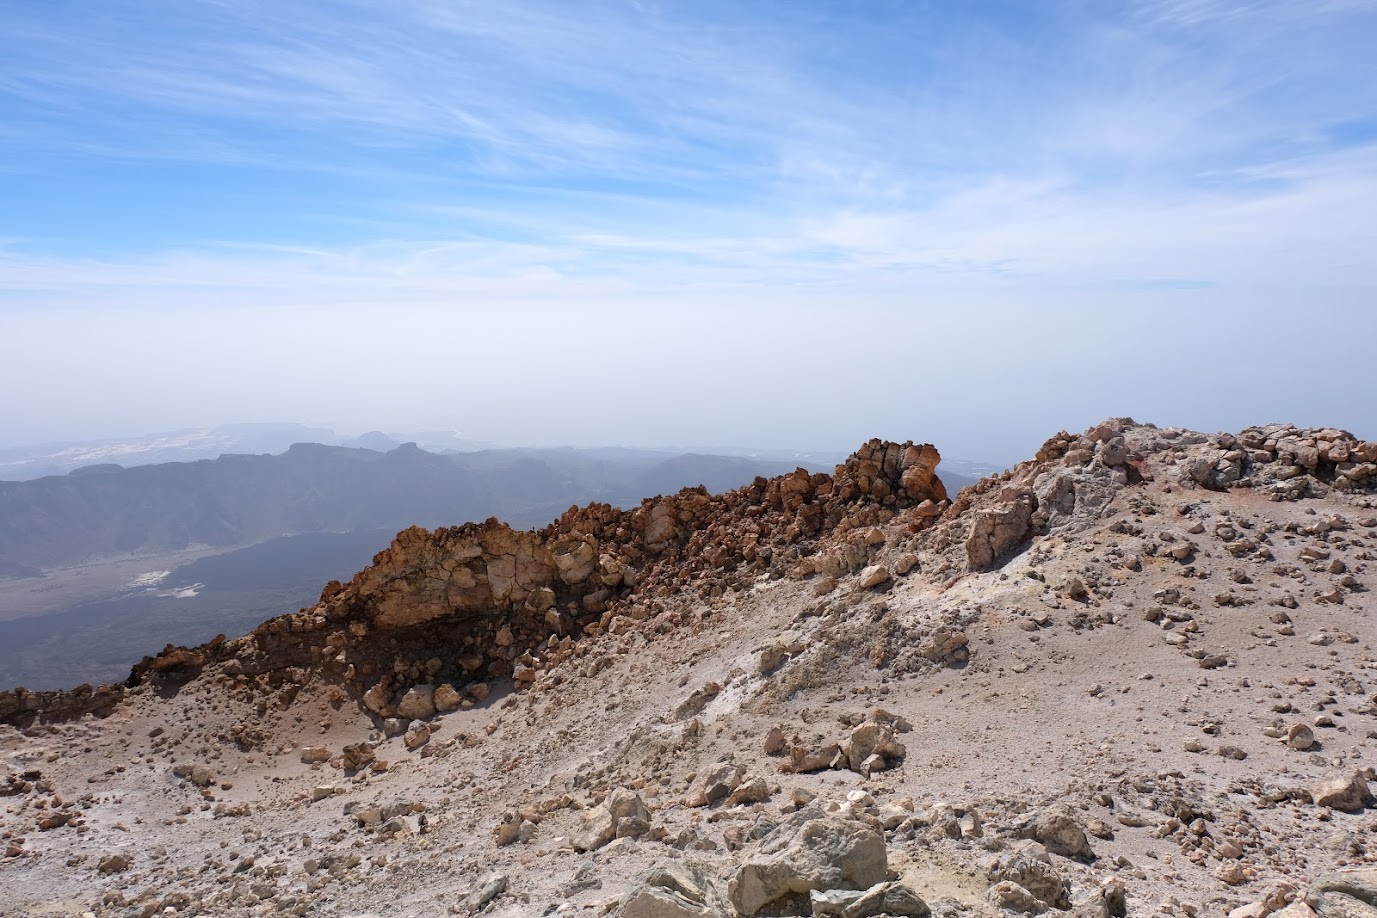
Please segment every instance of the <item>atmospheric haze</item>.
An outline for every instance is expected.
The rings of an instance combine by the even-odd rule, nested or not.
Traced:
[[[0,447],[280,418],[352,431],[457,428],[472,438],[509,443],[849,448],[871,436],[933,440],[948,454],[1002,462],[1026,457],[1047,434],[1117,415],[1211,430],[1281,419],[1377,435],[1370,385],[1377,259],[1377,63],[1367,41],[1377,28],[1375,4],[1181,1],[1090,7],[1076,3],[961,5],[508,4],[196,3],[168,11],[116,0],[94,17],[67,4],[10,4],[0,14]]]

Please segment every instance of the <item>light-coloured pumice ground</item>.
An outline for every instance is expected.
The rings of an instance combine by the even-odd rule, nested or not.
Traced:
[[[1377,764],[1376,471],[1365,445],[1342,433],[1276,426],[1214,437],[1120,421],[1052,440],[1037,457],[946,502],[903,465],[921,461],[882,444],[793,502],[779,483],[684,504],[664,527],[656,503],[599,525],[548,532],[508,569],[458,537],[491,540],[492,528],[403,538],[349,585],[331,584],[320,604],[236,641],[160,655],[87,714],[80,698],[7,696],[0,706],[0,915],[605,916],[1017,914],[1377,916],[1377,814],[1368,785]],[[572,532],[597,548],[600,573],[582,574]],[[800,525],[809,503],[829,508],[813,529]]]

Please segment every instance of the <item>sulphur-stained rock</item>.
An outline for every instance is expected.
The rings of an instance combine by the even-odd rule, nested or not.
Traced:
[[[498,848],[518,843],[522,819],[516,812],[506,812],[493,831],[493,839]]]
[[[925,901],[905,885],[895,882],[884,882],[863,890],[814,890],[809,893],[813,918],[876,918],[881,915],[896,918],[925,918],[932,912]]]
[[[556,543],[553,556],[560,578],[564,583],[572,585],[584,583],[593,575],[598,563],[598,548],[595,542],[590,539],[571,539]],[[549,593],[550,604],[553,604],[554,597],[552,589]]]
[[[1110,877],[1101,882],[1099,886],[1084,891],[1074,899],[1072,911],[1073,918],[1125,918],[1128,912],[1128,903],[1127,890],[1123,882],[1118,877]]]
[[[863,498],[882,504],[913,506],[925,500],[940,502],[947,500],[945,488],[935,472],[941,454],[931,444],[891,443],[875,439],[864,444],[837,469],[834,488],[838,496],[844,500]]]
[[[796,773],[807,773],[830,769],[847,767],[849,761],[837,742],[820,746],[796,744],[789,747],[789,771]]]
[[[1364,773],[1356,772],[1347,777],[1339,776],[1331,777],[1317,784],[1311,792],[1316,805],[1353,813],[1373,805],[1374,799]]]
[[[151,668],[157,671],[168,672],[180,669],[198,669],[205,664],[205,655],[199,650],[168,645],[166,649],[151,660]]]
[[[788,746],[788,737],[780,726],[772,726],[767,734],[762,747],[766,755],[775,756],[783,754]]]
[[[203,764],[184,763],[174,766],[173,771],[174,775],[185,780],[198,787],[205,788],[216,782],[215,775]]]
[[[1279,910],[1268,913],[1268,918],[1316,918],[1317,914],[1308,904],[1302,901],[1296,901]],[[1369,914],[1366,918],[1373,918]]]
[[[133,865],[133,858],[127,853],[116,853],[102,857],[98,863],[98,869],[101,874],[119,873],[127,870]]]
[[[620,918],[713,918],[724,913],[712,880],[688,865],[671,861],[653,871],[634,887],[621,901]]]
[[[892,767],[903,759],[906,753],[905,747],[897,738],[891,726],[874,722],[866,722],[856,727],[839,746],[852,771],[884,770]],[[875,756],[879,759],[878,763],[874,762]]]
[[[470,913],[478,912],[507,890],[509,883],[507,875],[494,871],[483,876],[474,886],[464,901],[464,907]]]
[[[853,819],[825,815],[819,810],[807,806],[795,813],[763,840],[758,850],[737,870],[728,883],[728,899],[740,915],[749,916],[788,894],[842,888],[867,889],[886,880],[887,861],[884,837],[878,827]]]
[[[406,748],[413,751],[427,745],[432,735],[432,730],[428,725],[418,724],[412,726],[406,731],[403,741]]]
[[[1293,724],[1288,730],[1286,736],[1287,745],[1291,748],[1300,751],[1308,750],[1315,744],[1314,731],[1306,724]]]
[[[738,806],[766,801],[772,796],[772,787],[764,778],[756,776],[740,784],[726,800],[726,806]]]
[[[925,658],[934,662],[953,666],[965,663],[969,658],[969,640],[965,632],[952,628],[942,627],[934,630],[922,644],[920,651]]]
[[[1033,914],[1041,914],[1049,910],[1049,906],[1020,884],[1007,880],[1002,880],[993,884],[987,891],[988,901],[997,908],[1020,915]]]
[[[331,752],[327,748],[318,746],[303,747],[299,752],[300,761],[305,764],[321,764],[329,761],[332,756]]]
[[[672,505],[665,503],[659,503],[652,508],[646,520],[643,535],[644,540],[651,551],[662,551],[667,544],[678,533],[678,523],[675,511]]]
[[[538,587],[530,591],[526,601],[526,606],[534,612],[541,613],[551,609],[555,605],[556,597],[554,590],[548,587]],[[558,555],[556,561],[558,565]]]
[[[37,823],[39,829],[43,831],[50,831],[67,825],[74,818],[74,814],[65,812],[51,812],[45,816],[40,817]]]

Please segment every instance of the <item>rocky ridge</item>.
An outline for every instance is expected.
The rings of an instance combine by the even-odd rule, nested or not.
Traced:
[[[797,472],[720,496],[690,490],[625,511],[576,507],[541,532],[517,532],[495,521],[433,532],[409,529],[348,584],[330,583],[316,607],[269,621],[249,635],[149,657],[122,687],[0,695],[7,766],[0,889],[20,914],[399,914],[838,915],[1079,914],[1376,915],[1370,751],[1377,732],[1368,569],[1376,539],[1374,447],[1340,431],[1273,426],[1213,437],[1119,420],[1051,439],[1034,459],[946,500],[933,447],[869,442],[831,477]]]

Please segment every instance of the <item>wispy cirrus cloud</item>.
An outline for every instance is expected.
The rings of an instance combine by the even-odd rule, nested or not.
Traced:
[[[19,240],[0,261],[0,289],[77,299],[137,288],[154,300],[174,289],[278,291],[283,302],[367,291],[380,299],[499,289],[558,291],[656,290],[688,284],[736,288],[912,283],[992,276],[1076,285],[1195,278],[1223,284],[1267,278],[1319,284],[1374,240],[1366,218],[1377,167],[1363,132],[1341,127],[1377,118],[1377,72],[1362,38],[1377,22],[1375,4],[1159,0],[1120,13],[1068,3],[979,10],[894,10],[884,17],[824,5],[756,6],[433,2],[187,3],[153,17],[143,4],[114,0],[87,18],[36,5],[1,10],[0,124],[11,216],[0,216],[0,231]]]

